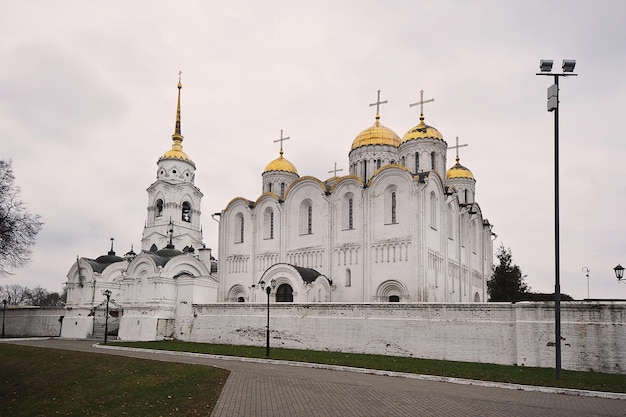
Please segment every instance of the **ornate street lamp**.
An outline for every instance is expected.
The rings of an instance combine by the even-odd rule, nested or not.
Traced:
[[[626,280],[622,280],[624,276],[624,270],[625,268],[619,264],[614,268],[614,269],[617,280],[621,283],[626,283]]]
[[[559,219],[559,112],[559,77],[576,76],[573,72],[576,62],[575,60],[563,60],[562,67],[562,73],[551,73],[553,62],[552,60],[540,60],[540,73],[535,74],[550,76],[554,77],[554,84],[547,89],[547,110],[550,112],[554,111],[554,137],[555,179],[555,323],[556,369],[556,379],[561,379],[561,333],[560,329],[561,325],[560,314],[560,248]]]
[[[3,299],[3,308],[2,327],[2,338],[5,338],[5,317],[7,302],[8,302],[7,299]]]
[[[266,357],[270,357],[270,294],[272,289],[276,287],[276,280],[272,279],[267,287],[265,281],[261,280],[259,283],[262,289],[266,290],[267,298],[267,316],[266,337]]]
[[[109,309],[109,305],[111,294],[112,294],[110,290],[108,289],[107,289],[102,292],[102,293],[106,298],[106,307],[105,324],[105,328],[104,343],[107,344],[108,338],[108,325]]]

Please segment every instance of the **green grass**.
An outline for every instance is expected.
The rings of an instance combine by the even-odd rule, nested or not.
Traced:
[[[209,416],[228,376],[228,371],[203,366],[145,360],[108,355],[3,344],[0,348],[0,415],[16,417],[51,416]]]
[[[563,370],[560,381],[555,379],[555,372],[553,368],[537,368],[478,363],[447,361],[376,355],[357,354],[334,352],[309,351],[275,348],[271,349],[271,358],[283,360],[346,366],[421,374],[520,384],[611,392],[626,393],[626,379],[625,375],[590,372],[584,372]],[[115,345],[119,345],[140,348],[181,351],[233,356],[261,358],[265,358],[265,347],[221,345],[173,341],[160,341],[156,342],[116,342]]]

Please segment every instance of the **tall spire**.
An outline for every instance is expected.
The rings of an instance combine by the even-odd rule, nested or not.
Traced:
[[[181,79],[182,71],[179,71],[179,81],[177,86],[178,90],[178,95],[176,115],[175,131],[172,137],[176,145],[180,145],[183,139],[181,132],[181,92],[182,86]]]

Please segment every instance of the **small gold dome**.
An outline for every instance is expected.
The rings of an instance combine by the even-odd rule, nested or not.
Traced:
[[[467,179],[476,180],[475,179],[471,171],[459,163],[459,159],[457,156],[456,164],[447,171],[446,175],[446,179],[450,180],[451,179],[458,179],[463,178]]]
[[[171,149],[165,152],[159,159],[159,160],[169,159],[173,159],[186,161],[195,166],[194,162],[192,161],[182,149],[182,136],[174,134],[173,137],[174,142]]]
[[[378,115],[377,115],[375,124],[372,126],[362,131],[354,140],[352,144],[351,150],[354,150],[363,146],[372,145],[388,145],[398,147],[402,143],[398,135],[390,129],[380,124]]]
[[[298,173],[294,165],[283,157],[282,150],[279,157],[268,164],[265,169],[263,173],[274,171],[283,171],[293,173],[297,175]]]
[[[402,139],[402,143],[412,140],[427,139],[435,139],[439,140],[444,141],[442,134],[438,130],[433,127],[429,126],[425,124],[423,116],[420,116],[420,123],[416,126],[412,128],[406,133]]]

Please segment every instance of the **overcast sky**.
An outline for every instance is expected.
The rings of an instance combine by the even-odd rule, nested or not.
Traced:
[[[76,255],[94,258],[107,252],[113,236],[118,255],[140,247],[148,200],[146,189],[156,178],[156,161],[170,147],[174,127],[178,74],[182,70],[182,129],[184,150],[197,165],[196,185],[203,191],[202,216],[205,242],[217,252],[217,223],[210,218],[237,195],[254,200],[261,194],[261,172],[277,155],[281,128],[291,139],[285,143],[285,157],[297,167],[299,174],[326,179],[335,163],[347,173],[350,146],[357,133],[373,124],[377,89],[389,103],[381,107],[381,122],[401,136],[418,122],[419,112],[408,104],[418,100],[420,90],[435,101],[424,106],[426,123],[439,129],[450,146],[460,136],[461,162],[476,176],[476,200],[498,236],[493,245],[509,247],[533,291],[554,292],[554,115],[546,111],[546,90],[554,79],[536,75],[540,59],[553,59],[558,70],[562,59],[577,59],[576,77],[560,78],[561,291],[579,299],[587,298],[587,282],[582,267],[590,268],[590,298],[626,298],[626,285],[618,285],[612,267],[626,264],[626,196],[624,112],[626,100],[626,4],[622,1],[391,1],[133,1],[113,2],[0,0],[0,158],[12,159],[16,179],[31,212],[40,213],[45,224],[34,247],[32,263],[0,281],[60,291]],[[448,167],[454,164],[454,152],[448,152]]]

